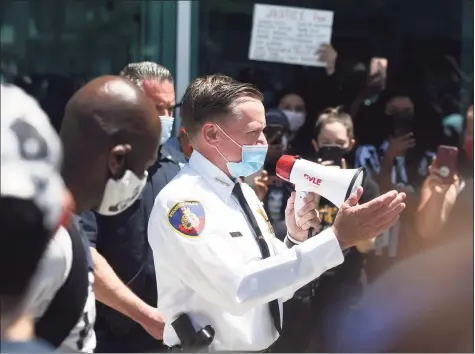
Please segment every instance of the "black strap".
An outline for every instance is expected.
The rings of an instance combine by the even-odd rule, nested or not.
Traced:
[[[240,183],[236,183],[233,189],[233,195],[235,195],[240,205],[248,219],[254,231],[255,237],[260,249],[261,253],[263,259],[270,257],[270,254],[268,246],[265,240],[259,227],[256,219],[244,196]],[[280,319],[280,312],[278,300],[276,299],[269,302],[269,307],[271,315],[273,319],[274,325],[280,335],[282,330]]]
[[[68,336],[79,320],[84,310],[88,295],[88,288],[89,284],[88,275],[90,264],[88,260],[88,254],[89,250],[83,240],[77,221],[73,218],[71,226],[67,229],[72,243],[72,264],[68,277],[63,285],[58,291],[44,314],[36,324],[35,332],[37,336],[45,340],[55,347],[58,348]]]

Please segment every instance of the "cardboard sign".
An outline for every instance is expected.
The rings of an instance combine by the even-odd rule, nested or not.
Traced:
[[[253,23],[249,52],[249,59],[253,60],[319,67],[324,67],[325,63],[319,61],[316,52],[322,44],[330,44],[331,40],[334,13],[331,11],[307,9],[295,7],[254,4]]]

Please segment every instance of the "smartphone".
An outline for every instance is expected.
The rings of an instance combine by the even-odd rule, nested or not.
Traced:
[[[378,73],[380,73],[384,79],[387,75],[388,59],[387,58],[375,57],[374,56],[371,60],[370,65],[370,76],[374,76]]]
[[[341,146],[339,145],[324,145],[326,146],[321,146],[319,149],[319,158],[321,158],[323,162],[324,161],[333,161],[334,165],[339,166],[341,167],[341,163],[343,156],[343,150]]]
[[[283,132],[283,128],[282,126],[274,125],[269,125],[265,127],[264,131],[264,135],[265,135],[269,145],[275,144],[280,142]]]
[[[458,172],[458,148],[453,146],[445,146],[443,145],[438,147],[437,155],[436,160],[436,166],[439,170],[439,174],[446,183],[452,183],[454,175]]]

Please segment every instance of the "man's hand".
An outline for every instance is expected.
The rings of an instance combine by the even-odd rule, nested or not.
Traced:
[[[292,192],[291,197],[289,198],[285,212],[285,219],[288,232],[291,237],[297,241],[304,242],[308,237],[308,230],[313,227],[315,235],[318,232],[320,223],[320,217],[315,205],[316,193],[308,193],[304,200],[304,205],[298,213],[298,221],[296,220],[294,211],[295,203],[295,192]]]
[[[268,175],[267,171],[263,170],[261,170],[258,175],[254,177],[254,181],[255,189],[257,195],[260,201],[263,201],[268,191]]]
[[[413,132],[407,134],[400,137],[389,137],[388,142],[389,140],[389,146],[386,152],[386,154],[392,158],[405,155],[407,150],[414,147],[416,142],[413,136]]]
[[[326,65],[325,68],[327,75],[332,75],[335,71],[335,65],[338,54],[336,50],[334,49],[332,45],[328,44],[322,44],[317,51],[317,55],[319,60],[325,62]]]
[[[158,309],[150,306],[144,314],[144,317],[139,322],[142,327],[153,337],[158,340],[163,340],[163,334],[165,322],[160,313]]]
[[[357,205],[363,193],[363,188],[359,187],[355,193],[350,196],[346,202],[341,205],[333,226],[333,230],[337,238],[344,247],[350,247],[361,241],[370,240],[379,235],[393,225],[398,220],[400,213],[404,210],[405,206],[403,202],[406,197],[404,193],[399,193],[395,191],[391,191],[380,196],[362,205]]]

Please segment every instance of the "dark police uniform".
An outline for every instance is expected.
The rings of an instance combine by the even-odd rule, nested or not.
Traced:
[[[91,244],[107,261],[119,277],[134,293],[151,306],[157,307],[157,296],[155,270],[152,253],[147,240],[147,224],[155,198],[165,185],[173,179],[187,159],[180,149],[178,138],[174,137],[169,139],[161,148],[159,158],[156,163],[149,171],[149,178],[141,196],[131,207],[120,214],[115,216],[102,216],[93,212],[84,213],[82,223]],[[96,352],[136,352],[166,349],[161,343],[152,337],[137,323],[107,306],[97,301],[97,314],[96,325],[97,345]]]

